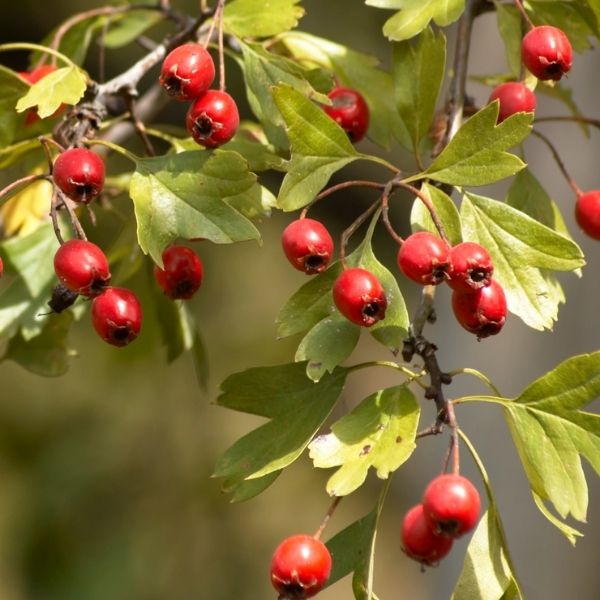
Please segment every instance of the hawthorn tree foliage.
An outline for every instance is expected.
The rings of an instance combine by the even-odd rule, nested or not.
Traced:
[[[569,175],[555,147],[535,117],[536,97],[549,96],[564,101],[565,114],[554,120],[571,121],[585,133],[600,122],[579,112],[563,76],[600,34],[599,1],[366,0],[364,10],[389,10],[382,34],[390,41],[391,69],[385,71],[375,57],[301,30],[301,0],[200,1],[197,14],[182,14],[174,1],[111,3],[74,15],[59,25],[40,43],[0,44],[0,53],[27,52],[30,70],[18,73],[0,65],[0,163],[8,182],[0,192],[3,233],[0,249],[4,272],[0,290],[0,332],[6,344],[3,356],[42,376],[62,375],[69,366],[66,338],[73,321],[90,319],[100,337],[116,347],[134,343],[143,321],[156,314],[125,287],[134,273],[154,265],[155,295],[169,360],[191,351],[201,374],[206,370],[197,321],[184,301],[199,289],[203,277],[198,240],[219,245],[260,239],[260,220],[275,211],[294,212],[293,228],[283,234],[284,252],[294,267],[310,275],[277,314],[277,336],[300,336],[296,354],[285,364],[254,368],[230,375],[221,385],[218,406],[263,417],[267,421],[224,450],[214,469],[234,502],[248,501],[274,483],[281,472],[307,451],[316,468],[332,470],[325,489],[333,501],[315,534],[291,539],[318,548],[318,564],[298,566],[297,548],[276,551],[271,576],[280,598],[306,598],[351,573],[354,598],[376,598],[373,573],[376,531],[392,475],[407,461],[422,438],[442,435],[450,440],[438,457],[444,473],[460,481],[460,455],[469,454],[477,465],[483,497],[459,515],[447,513],[446,491],[425,492],[419,535],[410,532],[417,510],[404,525],[404,553],[429,567],[444,558],[467,520],[476,522],[453,598],[494,600],[523,597],[494,495],[493,481],[459,420],[471,403],[482,403],[503,414],[539,511],[573,544],[581,534],[566,519],[587,520],[588,494],[582,458],[600,472],[600,418],[585,409],[600,393],[600,352],[573,356],[530,383],[516,398],[504,398],[486,375],[472,369],[449,372],[439,363],[433,341],[437,285],[453,287],[453,309],[460,324],[481,339],[481,350],[493,352],[493,336],[501,335],[506,313],[538,331],[551,329],[566,298],[556,273],[580,271],[586,261],[576,240],[581,234],[600,239],[600,191],[582,191]],[[506,70],[481,81],[490,86],[491,102],[479,107],[465,94],[471,32],[481,14],[493,11],[506,49]],[[521,142],[534,133],[549,147],[573,191],[573,209],[583,232],[568,232],[560,211],[528,164]],[[324,224],[310,220],[311,206],[351,187],[361,188],[373,203],[333,242]],[[325,528],[342,498],[360,489],[371,469],[383,481],[372,510],[328,540]],[[399,383],[373,392],[333,423],[328,420],[346,384],[366,369],[392,369]],[[148,53],[112,80],[81,68],[93,40],[106,52],[140,42]],[[132,199],[135,214],[109,249],[90,243],[120,194]],[[240,66],[254,120],[238,122],[235,99],[226,93],[225,54]],[[177,129],[161,127],[156,117],[169,95],[190,103],[187,121]],[[388,206],[400,192],[412,196],[411,235],[401,238]],[[379,178],[330,184],[331,176],[356,160],[377,164]],[[399,252],[398,265],[383,265],[371,247],[375,227],[384,227]],[[390,352],[388,361],[351,362],[361,335],[369,335]],[[481,383],[481,394],[454,398],[452,379],[472,375]],[[104,174],[97,157],[124,156],[130,168]],[[201,58],[203,82],[195,87],[187,53],[185,43]],[[510,181],[505,198],[483,196],[479,188],[503,180]],[[415,283],[423,288],[418,306],[407,306],[402,292]],[[401,170],[395,163],[399,146],[412,155],[412,168]],[[152,28],[164,20],[171,28],[165,39],[153,39]],[[360,151],[364,134],[380,148],[376,154]],[[280,189],[265,187],[265,175],[279,173]],[[141,138],[145,154],[133,154],[131,141]],[[455,28],[454,47],[448,47],[447,28]],[[153,76],[155,81],[140,95],[140,83]]]

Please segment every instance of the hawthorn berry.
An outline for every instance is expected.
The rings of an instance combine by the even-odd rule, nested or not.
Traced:
[[[425,490],[422,503],[424,516],[430,527],[436,534],[452,538],[457,538],[473,529],[478,522],[480,510],[480,499],[478,491],[468,479],[462,476],[453,474],[443,474],[431,481]]]
[[[128,289],[112,287],[107,289],[102,293],[94,298],[92,302],[91,313],[92,323],[99,336],[109,344],[120,347],[125,346],[134,340],[138,335],[141,329],[142,311],[140,303],[136,295]]]
[[[285,255],[293,267],[310,275],[324,271],[330,263],[333,252],[333,241],[326,227],[318,221],[307,218],[292,221],[284,230],[282,236],[282,246]]]
[[[233,137],[239,125],[239,115],[236,103],[228,93],[218,90],[208,90],[191,105],[187,113],[186,122],[186,128],[195,141],[206,148],[213,148],[223,145]]]
[[[509,117],[519,112],[525,112],[534,113],[536,106],[536,98],[534,93],[522,82],[507,82],[496,86],[491,93],[489,99],[490,104],[495,100],[499,100],[499,110],[497,123],[500,123]]]
[[[491,280],[490,284],[472,292],[466,292],[454,291],[452,295],[452,308],[459,324],[468,331],[475,334],[479,339],[498,334],[505,323],[507,312],[507,303],[503,288],[497,281]]]
[[[493,266],[491,258],[487,250],[477,243],[471,242],[463,242],[451,248],[449,256],[450,262],[448,285],[454,290],[467,293],[486,286],[490,284],[493,272]]]
[[[87,148],[70,148],[61,153],[56,159],[53,168],[53,179],[58,188],[72,200],[76,202],[87,204],[101,193],[104,184],[105,174],[104,161],[96,154]]]
[[[424,508],[422,504],[418,504],[410,509],[403,519],[401,535],[403,550],[407,556],[425,565],[430,566],[437,564],[440,560],[448,554],[454,542],[451,538],[439,535],[431,528],[424,514]]]
[[[585,233],[593,239],[600,240],[600,190],[594,190],[581,194],[577,198],[575,208],[575,215],[577,223]]]
[[[215,68],[213,60],[210,54],[202,45],[195,43],[188,43],[177,47],[168,54],[163,62],[159,80],[161,85],[171,97],[179,101],[191,100],[195,99],[208,90],[214,80],[215,74]]]
[[[334,283],[333,290],[333,297],[335,305],[342,315],[355,324],[365,327],[369,327],[384,319],[387,306],[387,299],[383,287],[377,278],[370,272],[361,268],[353,268],[344,270]]]
[[[355,143],[361,140],[366,134],[369,124],[369,111],[368,106],[362,95],[357,91],[353,89],[344,87],[335,87],[328,93],[328,98],[332,101],[332,105],[323,107],[326,113],[344,129],[351,141]]]
[[[97,245],[85,240],[74,239],[67,241],[59,247],[54,257],[54,269],[59,280],[69,291],[86,296],[95,296],[101,293],[109,283],[111,278],[108,261],[104,253]]]
[[[315,596],[325,585],[330,575],[332,564],[332,559],[328,549],[321,541],[309,535],[299,534],[287,538],[281,542],[274,552],[271,563],[270,573],[272,585],[280,595],[280,599],[299,600]]]
[[[190,248],[178,245],[172,245],[162,252],[163,268],[154,266],[154,275],[157,282],[167,296],[172,299],[190,299],[200,287],[203,277],[203,265],[197,254]]]
[[[422,285],[436,285],[447,279],[450,265],[449,259],[450,247],[443,239],[429,232],[421,231],[413,234],[406,238],[399,249],[397,260],[400,271],[408,278]]]
[[[4,267],[2,258],[0,256],[0,277],[4,276],[3,275],[3,271]]]
[[[563,75],[569,71],[572,65],[572,48],[568,38],[562,30],[552,26],[545,25],[531,28],[522,39],[522,60],[527,69],[536,77],[541,80],[552,80],[557,81],[561,79]]]

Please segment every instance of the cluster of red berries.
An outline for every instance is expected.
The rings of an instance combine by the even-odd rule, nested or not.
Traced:
[[[502,328],[505,322],[507,313],[507,304],[503,289],[498,282],[492,279],[493,265],[489,253],[479,244],[472,242],[463,242],[452,247],[443,239],[431,233],[422,231],[415,233],[408,237],[400,247],[397,258],[399,268],[406,277],[422,285],[437,285],[446,281],[453,291],[452,305],[455,316],[462,327],[482,338],[497,334]]]
[[[164,60],[160,75],[160,84],[173,99],[180,101],[192,101],[186,117],[186,127],[189,133],[198,144],[207,148],[216,148],[228,142],[234,135],[239,125],[239,114],[235,100],[226,91],[210,89],[215,77],[215,67],[212,57],[204,47],[197,43],[188,43],[177,47],[168,54]]]
[[[364,98],[358,91],[346,87],[336,86],[328,93],[328,97],[332,102],[332,106],[322,106],[325,112],[344,129],[353,144],[363,139],[368,129],[370,116],[368,106]]]
[[[405,554],[423,565],[431,566],[436,564],[449,553],[455,539],[471,531],[478,522],[480,510],[480,500],[478,491],[468,479],[459,475],[445,474],[434,479],[426,488],[421,503],[410,509],[403,520],[401,536]]]

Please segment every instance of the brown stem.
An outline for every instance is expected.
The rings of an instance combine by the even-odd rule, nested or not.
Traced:
[[[585,124],[595,127],[600,129],[600,120],[576,115],[569,116],[556,116],[536,117],[534,123],[536,124],[546,122],[573,122]]]
[[[68,212],[73,229],[77,238],[84,240],[87,240],[87,237],[80,222],[71,205],[71,201],[66,196],[60,189],[55,187],[55,192],[58,196],[62,205],[63,205]]]
[[[0,199],[14,190],[14,189],[23,185],[28,185],[37,180],[44,179],[48,176],[44,174],[37,174],[35,175],[28,175],[16,180],[9,184],[7,186],[0,190]]]
[[[315,539],[319,540],[323,532],[336,509],[343,497],[341,496],[336,496],[330,506],[321,523],[319,527],[313,536]]]
[[[347,268],[346,259],[346,249],[349,239],[353,234],[366,220],[369,216],[373,214],[380,205],[381,201],[379,198],[365,211],[347,228],[342,232],[340,244],[340,260],[344,268]]]
[[[384,224],[390,235],[398,244],[398,245],[402,245],[404,241],[402,237],[398,235],[392,226],[389,220],[389,198],[394,186],[395,181],[391,179],[386,185],[381,195],[382,217]]]
[[[332,186],[323,191],[314,198],[302,211],[299,218],[305,218],[309,210],[315,203],[338,191],[352,187],[367,187],[377,189],[383,189],[386,184],[365,180],[350,180]]]
[[[157,156],[153,145],[147,133],[144,122],[139,119],[137,115],[137,111],[134,98],[131,94],[125,94],[125,99],[130,116],[131,121],[133,124],[143,143],[148,156]]]
[[[534,27],[534,25],[527,13],[521,1],[522,0],[514,0],[514,3],[516,7],[520,13],[523,19],[530,29]]]
[[[57,194],[55,189],[52,196],[50,210],[50,214],[54,232],[57,239],[60,245],[64,245],[64,239],[60,230],[57,215],[58,202],[59,202]]]
[[[214,17],[218,20],[218,47],[219,69],[219,87],[220,91],[225,91],[226,87],[225,68],[223,34],[223,16],[225,0],[219,0],[217,11],[218,16]]]

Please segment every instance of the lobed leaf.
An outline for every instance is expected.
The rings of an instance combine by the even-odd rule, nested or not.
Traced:
[[[223,27],[225,32],[241,38],[249,37],[258,38],[271,37],[295,28],[305,12],[303,8],[298,5],[301,0],[235,0],[226,4],[223,15]]]
[[[0,147],[4,148],[13,142],[18,128],[23,125],[23,116],[19,116],[15,109],[16,102],[26,93],[30,86],[24,81],[13,71],[1,65],[0,66]]]

